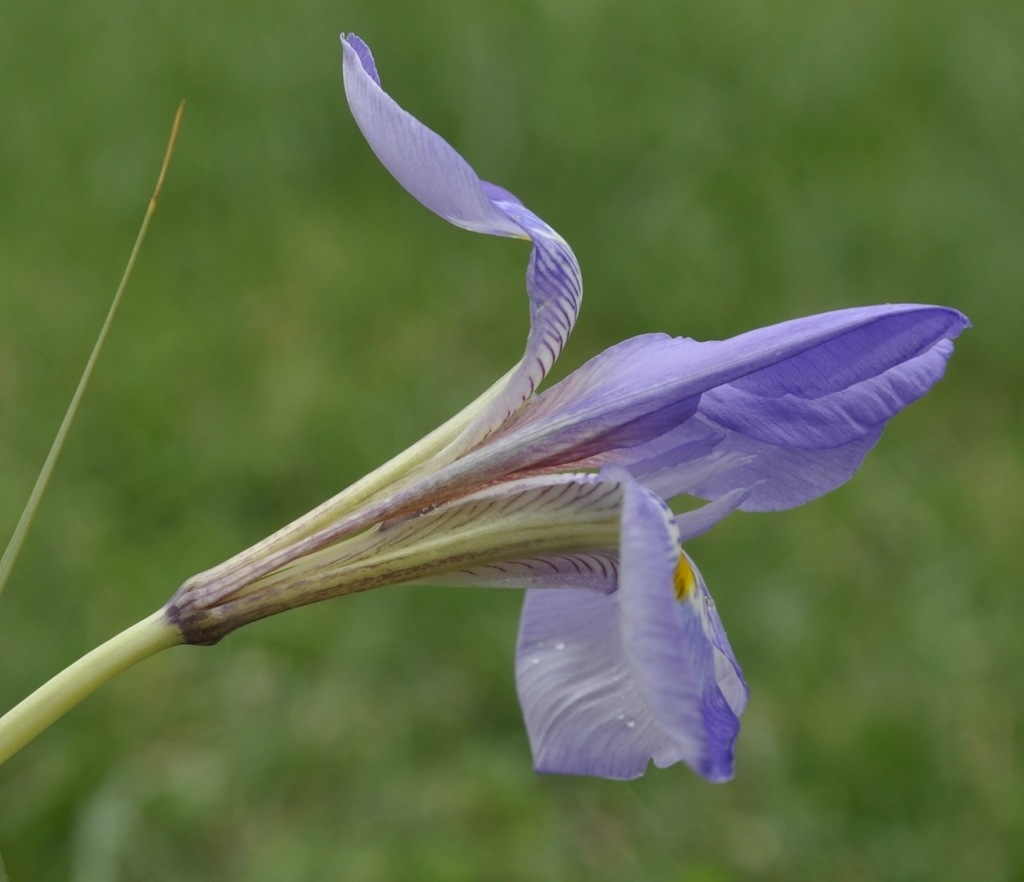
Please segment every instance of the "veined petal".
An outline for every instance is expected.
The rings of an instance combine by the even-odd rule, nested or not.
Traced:
[[[665,765],[680,758],[678,749],[654,721],[636,684],[623,649],[620,622],[620,600],[618,594],[606,596],[586,591],[540,589],[526,592],[517,645],[516,682],[536,770],[543,773],[577,774],[624,780],[642,776],[652,756],[662,757]]]
[[[684,378],[689,342],[662,334],[648,334],[628,339],[600,353],[559,383],[528,402],[491,441],[487,455],[497,456],[504,451],[516,451],[516,459],[530,466],[586,461],[608,450],[631,447],[659,437],[696,412],[700,395],[679,394],[675,385],[657,382],[666,378]]]
[[[961,331],[965,321],[955,310],[908,305],[846,310],[787,322],[720,342],[702,343],[655,333],[632,338],[606,350],[558,384],[532,400],[506,424],[481,454],[492,460],[515,458],[530,468],[541,462],[578,464],[629,463],[661,457],[657,468],[665,470],[664,454],[673,447],[690,462],[700,458],[693,445],[709,445],[708,453],[730,431],[741,431],[754,438],[791,447],[840,447],[866,435],[904,406],[924,393],[941,375],[951,347],[948,339]],[[707,417],[707,427],[670,435],[697,412]],[[671,446],[659,439],[672,436]]]
[[[562,351],[574,326],[582,301],[582,274],[575,256],[567,242],[546,223],[518,202],[498,201],[497,205],[519,224],[531,239],[533,247],[526,275],[526,285],[530,303],[530,330],[525,351],[502,396],[466,430],[460,444],[460,452],[469,448],[491,433],[533,395]]]
[[[703,432],[717,440],[711,470],[705,469],[706,459],[681,463],[674,472],[663,473],[658,486],[667,487],[674,481],[679,490],[704,499],[719,500],[742,490],[745,495],[737,508],[749,511],[779,510],[794,507],[821,496],[848,481],[860,466],[869,450],[875,445],[883,429],[881,425],[857,439],[841,446],[822,449],[794,448],[759,441],[737,432],[725,431],[699,414],[686,423],[685,432],[688,436]],[[644,463],[629,467],[645,484]]]
[[[582,552],[497,562],[470,567],[444,575],[441,579],[431,580],[448,586],[489,587],[523,589],[558,589],[587,590],[608,595],[617,588],[618,565],[617,556],[609,552]]]
[[[745,683],[701,575],[679,550],[678,535],[672,514],[659,498],[638,485],[627,482],[624,502],[620,586],[624,650],[640,690],[657,724],[672,737],[681,758],[702,776],[717,782],[733,776],[733,750],[747,696]],[[655,755],[656,765],[666,764]]]
[[[617,545],[623,485],[595,474],[561,474],[510,481],[467,496],[442,506],[384,521],[354,536],[288,560],[287,564],[224,591],[222,586],[190,581],[171,598],[168,608],[191,642],[212,642],[221,637],[220,626],[228,620],[234,628],[290,608],[385,585],[417,582],[446,583],[446,576],[492,564],[573,556],[581,559],[613,556]],[[596,579],[585,585],[581,577],[580,586],[605,591]]]
[[[353,117],[375,154],[401,185],[427,208],[452,223],[468,230],[502,236],[521,237],[524,231],[496,207],[485,191],[480,179],[466,161],[442,138],[405,111],[383,90],[369,49],[359,37],[351,35],[342,35],[344,86]]]
[[[817,398],[872,379],[927,352],[942,342],[956,338],[970,324],[963,314],[951,308],[914,304],[890,304],[839,310],[789,321],[745,333],[718,344],[704,344],[722,349],[727,359],[737,352],[748,351],[742,373],[733,382],[737,387],[761,396],[795,396]]]
[[[489,587],[528,589],[584,589],[610,595],[618,586],[619,564],[617,555],[606,553],[575,553],[501,562],[471,567],[444,576],[440,581],[447,586]],[[744,489],[737,489],[697,508],[674,516],[680,541],[684,542],[705,532],[738,507],[750,493]]]
[[[352,34],[342,36],[345,90],[355,120],[378,158],[407,191],[432,211],[456,225],[475,232],[530,239],[533,247],[527,271],[526,286],[530,301],[531,328],[525,354],[500,395],[496,396],[439,458],[439,464],[450,461],[494,430],[532,394],[561,352],[578,315],[582,296],[582,279],[579,265],[570,247],[562,237],[507,190],[482,180],[465,160],[447,142],[400,107],[382,88],[370,50],[362,40]]]
[[[635,445],[662,435],[694,414],[699,398],[676,395],[674,387],[654,383],[653,378],[683,372],[690,342],[657,333],[629,339],[606,350],[542,395],[533,398],[483,443],[450,462],[444,461],[459,442],[445,449],[442,454],[417,466],[423,477],[410,483],[388,501],[394,508],[421,507],[459,492],[464,493],[520,473],[553,469],[597,466],[610,459],[604,451]]]
[[[922,354],[848,387],[811,398],[796,394],[766,395],[752,391],[741,382],[723,385],[710,390],[701,398],[700,412],[716,424],[759,441],[788,447],[817,449],[841,446],[869,434],[903,408],[925,394],[942,375],[953,348],[951,342],[943,339]]]
[[[517,650],[517,685],[537,770],[629,779],[643,774],[650,759],[662,767],[683,760],[711,781],[731,778],[733,747],[738,730],[738,717],[746,704],[746,686],[700,575],[680,555],[676,528],[671,513],[658,498],[626,478],[620,550],[620,588],[611,597],[579,591],[536,590],[527,592]],[[691,580],[681,599],[676,583],[682,560]]]
[[[695,415],[659,438],[631,448],[608,451],[588,464],[614,463],[627,466],[633,475],[667,498],[685,492],[711,499],[743,489],[749,491],[740,507],[751,511],[793,507],[828,492],[849,479],[878,438],[887,419],[920,396],[941,377],[952,346],[951,341],[968,323],[956,310],[916,305],[888,305],[828,313],[753,331],[720,343],[688,343],[690,365],[679,385],[691,395],[695,378],[702,395]]]
[[[700,395],[727,383],[759,397],[793,396],[812,399],[839,392],[882,375],[955,338],[969,323],[956,309],[912,304],[899,304],[839,310],[789,321],[751,331],[722,341],[700,342],[681,340],[687,347],[679,351],[677,373],[649,378],[661,394],[681,396]]]

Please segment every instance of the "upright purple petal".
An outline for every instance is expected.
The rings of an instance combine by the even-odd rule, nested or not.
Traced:
[[[582,277],[580,267],[568,243],[553,229],[519,202],[503,199],[495,203],[529,235],[533,245],[526,276],[526,284],[530,305],[530,330],[524,355],[501,395],[467,428],[458,444],[463,451],[486,437],[530,398],[541,383],[562,351],[574,326],[582,301]],[[499,189],[491,185],[485,185],[495,191]]]
[[[466,161],[442,138],[405,111],[383,90],[369,48],[355,35],[342,36],[344,82],[346,94],[355,121],[377,157],[405,189],[426,207],[455,225],[474,231],[503,236],[522,237],[523,231],[495,206],[485,192],[480,179]]]
[[[495,429],[533,393],[561,352],[578,315],[582,296],[582,279],[579,265],[570,247],[562,237],[507,190],[482,180],[465,160],[447,142],[400,107],[382,88],[369,47],[355,35],[342,35],[345,90],[355,120],[376,155],[402,186],[426,207],[455,225],[475,232],[530,239],[533,247],[527,270],[526,286],[530,301],[531,328],[524,356],[502,391],[471,423],[445,453],[448,460],[469,448]]]

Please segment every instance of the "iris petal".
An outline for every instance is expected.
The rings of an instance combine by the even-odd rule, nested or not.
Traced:
[[[660,767],[683,761],[710,780],[725,780],[733,775],[733,745],[738,732],[738,718],[746,702],[746,686],[699,572],[691,597],[678,601],[672,584],[679,557],[678,534],[671,512],[657,497],[623,475],[625,494],[622,518],[619,590],[609,597],[582,591],[528,590],[517,647],[517,685],[537,770],[628,779],[642,775],[650,760]]]
[[[712,501],[695,509],[676,515],[675,520],[680,536],[680,541],[685,542],[704,533],[737,508],[745,501],[750,491],[744,488],[740,488],[719,496]]]
[[[872,431],[853,441],[838,447],[822,449],[793,448],[759,441],[737,432],[728,432],[718,446],[719,455],[729,457],[727,467],[710,477],[689,485],[689,492],[701,498],[717,499],[740,488],[747,489],[746,497],[738,507],[747,511],[768,511],[792,508],[828,493],[851,478],[880,436],[884,426],[878,426]],[[692,430],[704,429],[718,434],[722,430],[698,417],[687,425]],[[683,474],[694,466],[679,468]]]
[[[670,589],[681,557],[673,515],[658,497],[634,483],[627,483],[624,503],[620,561],[621,571],[620,584],[623,644],[638,686],[656,723],[672,737],[683,759],[702,776],[715,781],[727,780],[733,776],[733,750],[739,730],[739,716],[746,704],[746,686],[699,572],[690,565],[697,587],[680,601]],[[655,755],[655,764],[665,764]]]
[[[464,158],[442,138],[400,107],[382,88],[370,50],[362,40],[351,34],[342,36],[345,90],[353,116],[375,154],[405,189],[430,210],[459,227],[480,233],[529,239],[533,246],[527,270],[526,285],[530,301],[531,328],[525,353],[516,369],[507,378],[504,388],[445,451],[439,462],[451,460],[487,436],[524,402],[541,383],[562,350],[575,323],[582,299],[582,278],[578,262],[564,238],[508,191],[481,179]]]
[[[685,370],[686,342],[663,334],[649,334],[628,339],[605,350],[554,386],[533,399],[503,427],[493,445],[518,450],[523,460],[530,456],[536,462],[577,462],[589,459],[604,451],[636,445],[661,435],[684,421],[696,411],[700,396],[680,394],[656,382],[655,378],[680,377]]]
[[[642,776],[652,756],[658,756],[664,766],[683,758],[672,739],[656,724],[637,686],[622,645],[619,595],[604,596],[587,591],[543,589],[526,591],[517,645],[516,682],[535,765],[538,772],[597,776],[622,780]]]
[[[737,387],[761,396],[795,395],[807,398],[815,398],[845,389],[876,377],[925,353],[941,341],[955,338],[969,323],[959,311],[949,308],[911,304],[891,304],[834,311],[789,321],[745,333],[719,344],[706,344],[726,348],[752,349],[770,357],[753,360],[741,379],[734,381]],[[763,362],[763,368],[754,369],[758,360]]]
[[[376,156],[403,187],[427,208],[455,225],[469,230],[503,236],[521,237],[523,231],[497,208],[487,195],[480,179],[466,161],[443,139],[399,106],[381,87],[369,48],[355,35],[342,37],[344,86],[353,117]]]
[[[942,340],[929,350],[878,375],[853,384],[849,387],[810,398],[791,393],[770,396],[751,391],[740,382],[716,387],[701,397],[700,412],[719,425],[767,443],[799,448],[821,449],[843,445],[866,435],[925,393],[943,374],[953,345],[946,340]]]
[[[767,510],[793,507],[828,492],[849,479],[880,435],[886,420],[927,391],[942,375],[955,338],[968,323],[964,316],[953,309],[907,304],[844,310],[782,323],[718,342],[681,341],[676,376],[652,375],[648,380],[665,401],[700,394],[698,409],[687,421],[644,443],[629,448],[606,451],[588,463],[626,465],[634,476],[667,498],[684,492],[712,499],[741,490],[749,491],[740,507],[747,510]]]

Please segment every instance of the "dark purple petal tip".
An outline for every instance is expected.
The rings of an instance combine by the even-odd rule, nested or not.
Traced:
[[[361,38],[354,34],[341,34],[342,41],[350,46],[355,52],[365,72],[380,86],[380,80],[371,51],[368,46]]]

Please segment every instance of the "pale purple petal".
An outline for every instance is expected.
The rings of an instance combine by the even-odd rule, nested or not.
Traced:
[[[751,331],[716,345],[729,352],[755,350],[760,356],[746,359],[748,367],[734,383],[737,387],[761,396],[797,395],[806,398],[815,398],[845,389],[876,377],[927,352],[942,341],[954,339],[969,324],[965,316],[955,309],[917,304],[892,304],[841,310],[798,319]],[[761,369],[753,369],[760,361]]]
[[[678,600],[673,584],[680,558],[677,533],[671,512],[658,497],[635,484],[627,484],[624,503],[620,585],[623,645],[639,689],[657,724],[672,737],[684,760],[701,775],[713,781],[727,780],[733,776],[734,745],[739,731],[739,717],[746,704],[746,686],[700,574],[694,570],[695,590]]]
[[[926,393],[943,374],[953,346],[948,340],[942,340],[931,349],[878,375],[837,391],[809,398],[797,394],[767,395],[751,391],[740,382],[720,386],[708,391],[701,399],[699,411],[721,427],[772,444],[801,448],[828,448],[843,445],[873,432],[877,426]]]
[[[451,462],[439,462],[431,474],[392,499],[392,504],[405,508],[458,490],[462,492],[524,472],[600,465],[606,450],[634,445],[660,436],[695,413],[697,397],[676,398],[662,387],[651,388],[650,376],[666,376],[685,368],[687,341],[653,334],[632,338],[606,350],[550,390],[529,400],[526,405],[483,443]]]
[[[521,360],[502,393],[465,431],[453,447],[461,451],[468,449],[499,427],[533,395],[562,351],[575,323],[582,301],[582,277],[579,265],[570,247],[562,237],[543,221],[518,202],[501,201],[495,203],[531,237],[533,248],[527,270],[526,285],[530,303],[530,330],[525,351]]]
[[[488,435],[533,394],[561,352],[578,315],[582,297],[582,279],[579,265],[569,245],[559,234],[504,188],[484,181],[447,142],[400,107],[382,88],[369,48],[356,35],[342,35],[345,90],[354,118],[376,155],[397,180],[426,207],[457,226],[477,232],[530,239],[533,246],[527,270],[526,285],[530,303],[531,328],[523,358],[501,392],[465,429],[440,459],[449,461]]]
[[[746,707],[749,696],[749,690],[718,614],[716,605],[709,593],[702,575],[690,557],[683,552],[697,582],[692,602],[701,609],[705,634],[710,642],[713,650],[715,676],[716,682],[731,711],[738,717],[742,714]]]
[[[400,107],[381,87],[369,48],[355,35],[342,36],[344,82],[346,94],[353,116],[368,143],[382,163],[406,190],[426,207],[455,225],[474,231],[504,236],[521,236],[523,231],[498,209],[487,195],[480,179],[469,165],[447,142]]]
[[[746,496],[738,507],[747,511],[770,511],[796,507],[827,493],[849,480],[862,463],[864,458],[880,437],[883,427],[879,426],[873,431],[845,445],[823,449],[790,448],[757,441],[739,433],[728,432],[718,446],[718,452],[727,459],[725,468],[717,470],[712,476],[695,482],[687,480],[687,492],[702,498],[717,499],[740,488],[746,489]],[[690,428],[697,426],[702,417],[690,421]],[[683,467],[679,473],[684,474],[688,467]]]
[[[838,311],[753,331],[718,344],[688,342],[689,377],[719,377],[725,381],[704,389],[696,415],[662,436],[630,448],[605,452],[587,464],[615,463],[627,466],[635,476],[667,498],[683,492],[713,499],[743,489],[750,491],[740,507],[751,511],[797,506],[842,484],[856,471],[891,416],[921,395],[942,376],[952,340],[966,325],[966,319],[957,311],[936,307],[901,305]],[[686,394],[694,391],[683,382]]]
[[[513,448],[523,463],[627,463],[660,456],[669,449],[664,442],[647,449],[643,445],[665,436],[698,410],[724,433],[734,430],[788,446],[838,447],[864,436],[926,390],[940,375],[951,348],[947,338],[962,329],[964,318],[953,310],[909,305],[846,310],[783,323],[721,342],[701,343],[654,333],[633,338],[606,350],[552,388],[529,402],[502,430],[487,453],[494,458]],[[705,444],[713,433],[702,431],[676,439],[673,445]],[[833,369],[836,358],[843,362],[836,372],[853,386],[840,386],[835,378],[817,376],[817,372]]]
[[[968,324],[962,313],[943,307],[902,304],[840,310],[794,320],[751,331],[722,341],[706,342],[683,341],[687,346],[677,374],[666,376],[652,374],[648,379],[663,395],[683,397],[701,394],[727,383],[761,397],[796,396],[815,399],[873,379],[955,338]]]
[[[700,395],[678,396],[673,388],[654,382],[653,378],[681,377],[686,369],[688,342],[658,333],[628,339],[607,349],[547,391],[529,401],[488,443],[487,458],[515,461],[515,468],[559,465],[590,460],[605,451],[640,444],[664,434],[696,412]]]
[[[663,767],[683,760],[706,778],[717,781],[731,778],[733,748],[738,729],[738,718],[746,702],[746,687],[699,573],[692,595],[678,601],[673,581],[679,557],[678,534],[671,513],[658,498],[626,478],[620,557],[620,588],[610,597],[582,591],[535,590],[527,592],[517,650],[517,685],[537,770],[628,779],[643,774],[649,761]]]
[[[743,487],[719,496],[712,501],[697,508],[676,515],[675,520],[681,542],[685,542],[706,532],[731,512],[739,508],[751,492]]]
[[[604,596],[589,591],[530,590],[526,593],[517,646],[516,681],[536,770],[545,773],[588,775],[621,780],[636,778],[644,773],[651,757],[657,757],[664,766],[682,759],[682,753],[670,737],[656,724],[637,686],[623,650],[618,595]]]

